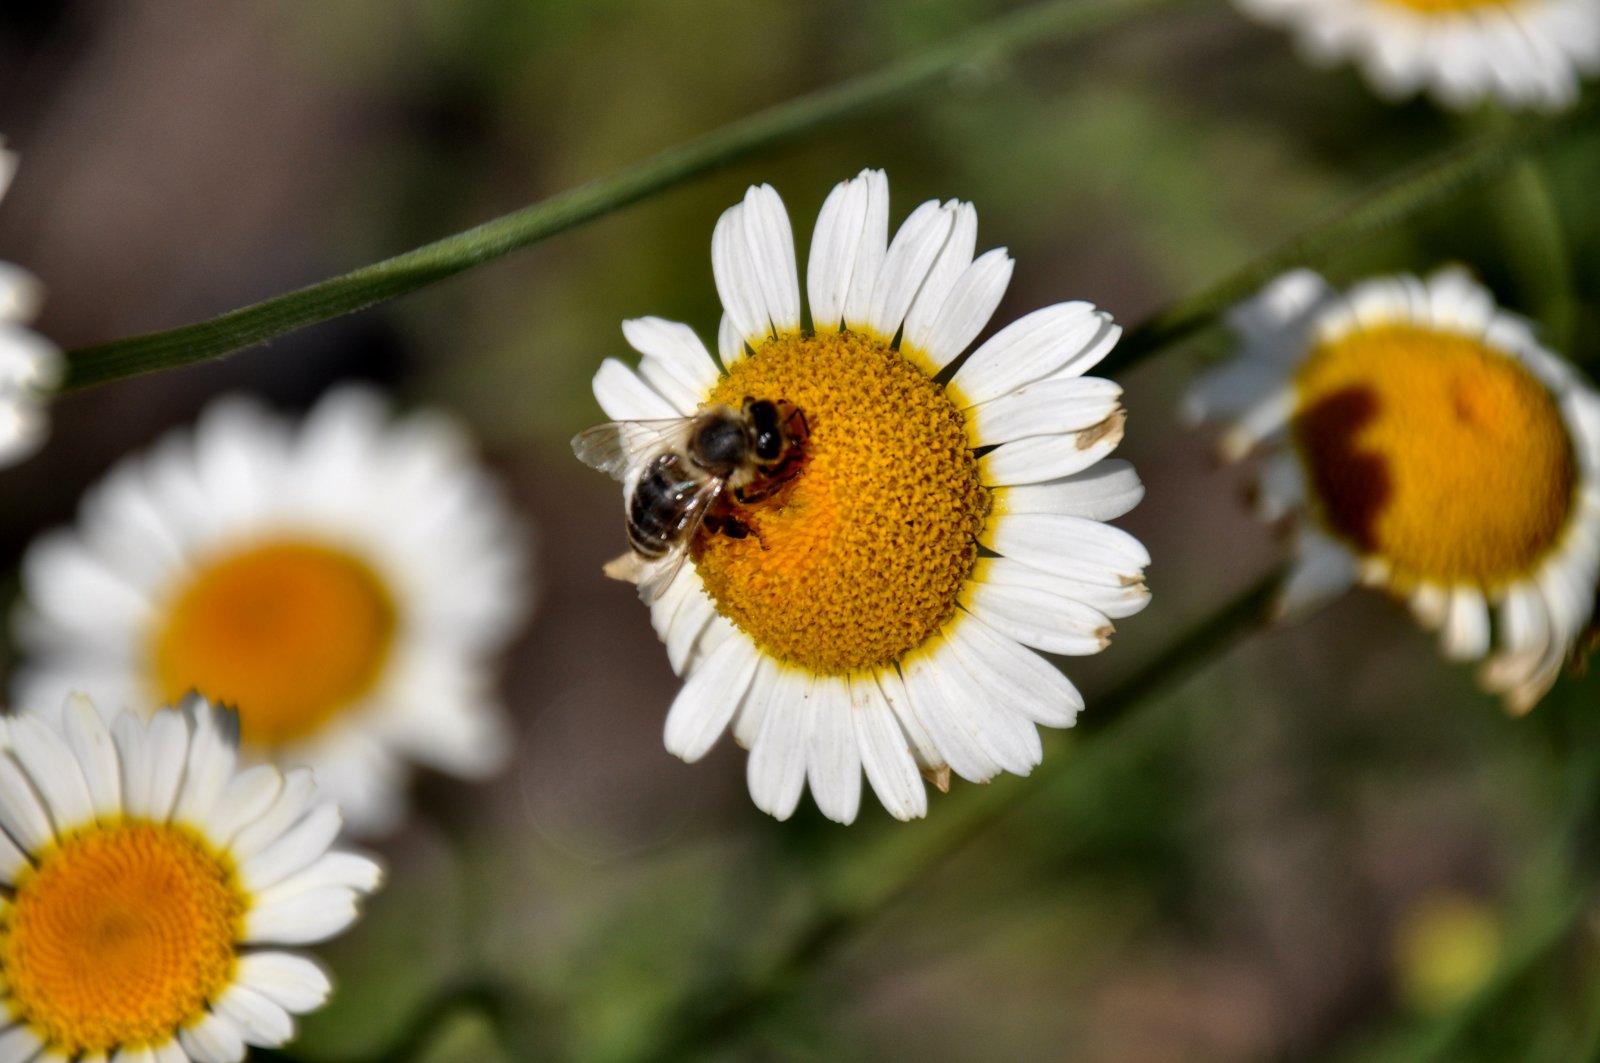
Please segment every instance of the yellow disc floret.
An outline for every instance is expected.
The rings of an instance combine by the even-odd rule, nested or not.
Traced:
[[[255,545],[202,566],[175,598],[157,634],[152,656],[156,685],[163,700],[173,702],[191,689],[240,710],[242,740],[256,746],[271,746],[310,734],[370,689],[384,668],[397,623],[396,604],[381,579],[366,563],[344,551],[308,542],[286,541]]]
[[[78,833],[45,852],[35,868],[22,874],[0,933],[0,967],[13,1020],[27,1025],[49,1048],[67,1057],[166,1043],[183,1024],[197,1020],[233,979],[246,902],[231,863],[188,830],[166,824],[126,821]]]
[[[1574,454],[1560,410],[1547,388],[1519,361],[1470,337],[1408,325],[1393,325],[1358,330],[1318,346],[1297,373],[1298,405],[1292,433],[1313,489],[1315,509],[1327,527],[1363,554],[1387,562],[1398,585],[1430,582],[1475,585],[1490,592],[1530,573],[1559,540],[1571,511],[1576,480]]]
[[[1384,0],[1384,2],[1414,11],[1425,16],[1447,15],[1478,11],[1488,8],[1501,8],[1513,5],[1518,0]]]
[[[938,384],[881,341],[846,333],[778,337],[734,365],[708,399],[738,409],[746,396],[791,403],[803,413],[808,431],[803,459],[792,481],[769,499],[735,510],[751,533],[742,539],[703,532],[693,547],[698,570],[715,605],[769,654],[826,675],[892,662],[938,630],[953,613],[959,589],[972,570],[990,501],[968,443],[964,419]]]

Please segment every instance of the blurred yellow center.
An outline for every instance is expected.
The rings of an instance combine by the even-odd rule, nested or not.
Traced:
[[[183,1023],[196,1019],[231,982],[246,903],[230,861],[186,830],[166,824],[128,821],[80,833],[46,852],[36,868],[19,877],[8,918],[0,930],[0,967],[11,998],[6,1004],[15,1020],[28,1026],[51,1049],[67,1057],[166,1043]]]
[[[384,584],[366,563],[346,552],[306,542],[285,541],[260,545],[226,556],[199,570],[177,597],[156,639],[153,664],[160,693],[169,703],[191,690],[239,709],[243,741],[259,746],[273,746],[313,733],[339,711],[366,693],[380,675],[389,653],[397,621],[396,605]]]
[[[1426,15],[1443,15],[1489,8],[1510,6],[1518,0],[1385,0],[1388,3]]]
[[[883,342],[847,333],[781,337],[735,365],[707,399],[738,409],[744,397],[789,401],[804,414],[809,432],[802,465],[793,480],[771,498],[735,511],[751,530],[744,540],[703,533],[693,546],[698,570],[716,606],[769,654],[821,674],[838,674],[895,660],[939,629],[954,612],[957,593],[972,569],[990,501],[969,448],[964,420],[940,386]]]
[[[1473,584],[1490,591],[1529,574],[1558,542],[1572,505],[1577,468],[1562,415],[1548,390],[1520,362],[1472,338],[1405,325],[1359,330],[1317,348],[1297,373],[1299,400],[1292,433],[1314,490],[1316,508],[1329,528],[1365,554],[1386,560],[1400,585],[1422,581]]]

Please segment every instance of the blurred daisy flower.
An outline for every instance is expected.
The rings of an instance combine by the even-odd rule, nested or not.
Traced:
[[[31,456],[43,441],[48,426],[41,408],[44,393],[58,382],[62,369],[61,354],[54,345],[26,326],[35,316],[42,301],[42,288],[32,275],[10,263],[0,262],[0,467],[10,466]],[[17,162],[15,154],[4,150],[4,142],[0,139],[0,200],[4,196],[15,173]]]
[[[807,782],[821,812],[842,823],[857,816],[862,771],[889,812],[902,820],[926,813],[925,775],[943,790],[951,773],[980,782],[1006,771],[1025,774],[1043,757],[1036,725],[1070,727],[1084,701],[1070,682],[1037,652],[1092,655],[1107,646],[1113,621],[1144,608],[1147,552],[1132,536],[1103,522],[1131,510],[1144,490],[1129,464],[1104,460],[1124,434],[1117,384],[1085,376],[1121,334],[1108,315],[1081,301],[1046,307],[1008,326],[949,371],[989,320],[1008,284],[1013,263],[1000,248],[975,257],[976,212],[968,202],[924,202],[889,240],[888,184],[883,172],[868,171],[835,187],[820,210],[807,271],[811,327],[804,326],[791,222],[775,190],[757,186],[720,218],[712,237],[712,267],[725,314],[719,334],[720,367],[689,327],[654,318],[625,322],[624,335],[643,357],[637,371],[608,359],[593,381],[597,401],[615,423],[589,430],[574,440],[581,457],[625,480],[633,542],[665,548],[657,558],[646,548],[623,565],[639,583],[673,668],[686,679],[666,718],[666,747],[689,762],[702,757],[726,728],[749,750],[748,783],[755,804],[781,820],[792,813]],[[713,471],[692,437],[706,412],[746,431],[700,440],[701,448],[749,459],[708,493]],[[791,447],[768,449],[772,432],[787,433]]]
[[[370,859],[329,848],[342,823],[336,807],[320,799],[310,772],[264,765],[237,771],[237,717],[195,698],[150,716],[122,713],[110,726],[85,698],[70,698],[54,725],[29,713],[0,721],[0,882],[6,887],[0,921],[0,987],[6,1006],[0,1025],[0,1058],[8,1060],[133,1060],[218,1063],[243,1059],[247,1045],[280,1046],[295,1033],[291,1015],[319,1008],[331,990],[328,978],[314,961],[276,948],[314,943],[338,934],[357,917],[357,900],[377,887],[381,871]]]
[[[1222,443],[1224,457],[1235,461],[1262,444],[1268,452],[1259,482],[1259,505],[1266,517],[1303,516],[1295,542],[1295,565],[1280,603],[1287,612],[1305,608],[1341,592],[1359,579],[1407,599],[1420,624],[1440,631],[1443,650],[1451,659],[1485,659],[1479,680],[1517,713],[1530,709],[1551,686],[1590,615],[1600,560],[1600,398],[1569,366],[1538,344],[1527,322],[1497,308],[1489,294],[1460,269],[1446,269],[1423,281],[1409,275],[1370,280],[1339,296],[1309,270],[1286,274],[1232,315],[1242,346],[1239,358],[1201,378],[1187,398],[1191,416],[1232,419]]]
[[[1369,81],[1385,96],[1400,98],[1428,89],[1444,106],[1462,110],[1491,97],[1511,106],[1556,109],[1572,104],[1579,94],[1579,76],[1600,70],[1600,5],[1593,0],[1237,0],[1241,8],[1265,21],[1293,27],[1303,48],[1314,61],[1331,63],[1351,56],[1360,63]]]
[[[475,778],[500,767],[508,756],[507,719],[494,697],[491,657],[504,645],[524,609],[527,586],[521,537],[498,487],[471,461],[466,442],[450,421],[424,413],[391,421],[378,394],[346,388],[327,396],[297,429],[245,400],[224,400],[206,412],[194,433],[175,432],[146,455],[127,459],[85,497],[77,529],[55,532],[31,546],[22,564],[25,595],[16,630],[28,656],[16,685],[19,704],[56,705],[65,691],[87,689],[100,705],[155,708],[192,690],[239,709],[246,754],[316,769],[319,786],[342,805],[354,831],[368,834],[391,828],[402,814],[408,761]]]

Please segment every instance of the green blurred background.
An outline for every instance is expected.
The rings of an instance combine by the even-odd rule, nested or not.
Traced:
[[[981,215],[980,247],[1009,246],[1018,268],[997,322],[1060,299],[1090,299],[1130,324],[1225,274],[1409,161],[1519,119],[1378,102],[1353,72],[1304,66],[1286,40],[1217,1],[1182,3],[1076,42],[973,65],[951,89],[728,168],[404,300],[298,333],[225,361],[85,392],[57,405],[52,443],[0,489],[0,571],[13,594],[15,560],[33,534],[71,518],[80,492],[118,458],[234,390],[300,410],[337,380],[375,379],[405,403],[446,407],[471,426],[528,517],[541,566],[538,613],[506,661],[504,687],[521,742],[513,770],[482,787],[426,776],[412,823],[379,845],[391,878],[354,932],[321,950],[340,988],[285,1054],[315,1062],[374,1058],[397,1046],[431,1060],[549,1059],[1254,1061],[1579,1060],[1600,1031],[1600,957],[1583,887],[1593,868],[1598,681],[1566,679],[1529,719],[1512,722],[1386,600],[1359,593],[1294,626],[1261,634],[1088,736],[1048,736],[1043,786],[1007,777],[933,798],[927,821],[899,826],[868,800],[853,828],[828,824],[808,804],[786,825],[758,813],[744,793],[744,756],[726,738],[702,765],[684,766],[661,749],[660,725],[677,683],[630,588],[602,580],[598,565],[624,547],[616,486],[572,460],[566,439],[601,417],[587,386],[602,357],[626,354],[618,322],[654,313],[715,333],[708,239],[717,214],[754,181],[778,187],[802,241],[831,184],[869,165],[888,170],[895,222],[925,197],[971,199]],[[194,321],[414,246],[621,167],[749,112],[906,56],[1016,6],[984,0],[359,1],[220,4],[197,0],[9,1],[0,7],[0,127],[23,166],[0,211],[0,258],[26,264],[50,289],[41,329],[66,348]],[[1215,331],[1167,351],[1123,380],[1131,422],[1125,445],[1150,494],[1123,523],[1151,548],[1153,602],[1101,657],[1065,663],[1090,706],[1280,560],[1281,544],[1244,512],[1244,478],[1215,465],[1207,436],[1179,428],[1174,405],[1198,366],[1228,351]],[[1337,260],[1335,279],[1462,261],[1575,361],[1600,360],[1600,136],[1569,143]]]

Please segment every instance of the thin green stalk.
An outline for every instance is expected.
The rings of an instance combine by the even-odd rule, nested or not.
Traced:
[[[1178,301],[1130,331],[1099,371],[1112,374],[1126,370],[1165,346],[1189,336],[1287,270],[1302,266],[1319,267],[1343,250],[1404,221],[1429,206],[1498,175],[1560,135],[1600,130],[1594,119],[1599,106],[1593,101],[1560,116],[1541,119],[1521,119],[1505,128],[1452,147],[1420,161],[1372,187],[1269,252],[1187,298]]]
[[[1052,0],[1008,14],[936,46],[829,88],[789,100],[661,153],[634,167],[577,187],[468,230],[349,273],[195,324],[73,350],[61,392],[70,392],[140,374],[213,359],[421,288],[596,218],[745,157],[911,101],[990,62],[1037,45],[1080,37],[1179,0]]]
[[[914,851],[893,853],[893,867],[853,879],[849,888],[832,891],[835,900],[814,913],[771,963],[740,981],[712,986],[690,997],[660,1033],[639,1063],[678,1063],[727,1044],[795,986],[812,966],[896,905],[898,901],[992,825],[1061,783],[1078,764],[1074,756],[1062,755],[1049,759],[1025,779],[1007,779],[1005,785],[970,791],[964,801],[942,807],[943,829],[926,837]],[[1190,628],[1108,694],[1093,701],[1080,723],[1080,728],[1099,732],[1129,718],[1130,710],[1179,687],[1225,657],[1231,649],[1262,626],[1282,573],[1275,571]],[[899,842],[894,830],[877,838],[880,847],[893,849]]]

